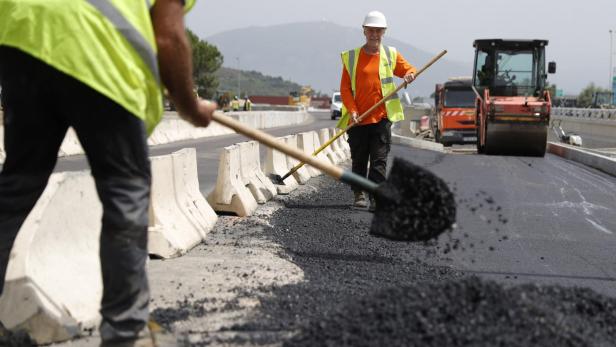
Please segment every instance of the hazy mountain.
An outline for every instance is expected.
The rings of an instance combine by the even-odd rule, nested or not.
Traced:
[[[241,94],[256,95],[271,95],[286,96],[292,91],[301,91],[301,85],[290,81],[284,80],[280,77],[274,77],[268,76],[256,71],[248,71],[242,70],[239,74]],[[238,85],[238,69],[222,67],[215,74],[219,82],[218,91],[229,91],[233,93],[237,93]]]
[[[342,65],[339,52],[360,46],[364,43],[364,36],[360,29],[344,27],[328,22],[311,22],[262,27],[251,27],[223,32],[204,39],[209,42],[215,44],[224,56],[224,66],[238,69],[238,59],[240,70],[255,70],[267,75],[276,76],[302,84],[310,85],[313,89],[328,93],[339,88]],[[408,91],[411,96],[429,96],[434,90],[434,84],[445,81],[448,77],[472,74],[472,65],[443,59],[429,69]],[[419,68],[439,52],[426,52],[418,49],[407,43],[386,37],[384,43],[397,48],[409,62]]]

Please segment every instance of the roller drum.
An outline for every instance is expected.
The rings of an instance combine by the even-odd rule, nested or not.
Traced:
[[[548,128],[544,123],[538,124],[534,122],[518,122],[514,123],[508,122],[497,122],[488,120],[487,125],[486,138],[484,150],[486,154],[499,155],[515,155],[544,157],[546,148]]]

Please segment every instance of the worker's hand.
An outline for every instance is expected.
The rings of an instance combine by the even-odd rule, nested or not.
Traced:
[[[211,102],[207,100],[202,99],[198,99],[198,103],[196,108],[193,114],[189,115],[187,120],[196,127],[207,127],[210,123],[212,119],[212,115],[217,108],[217,104],[215,102]]]
[[[407,74],[403,77],[403,78],[407,84],[409,84],[415,80],[415,74],[411,72]]]
[[[352,112],[351,115],[352,123],[355,124],[359,122],[358,118],[358,114],[356,112]]]

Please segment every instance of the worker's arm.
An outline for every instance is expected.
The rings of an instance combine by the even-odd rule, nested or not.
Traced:
[[[205,127],[209,125],[213,113],[216,108],[216,104],[200,99],[193,93],[192,70],[192,53],[190,44],[185,33],[184,18],[184,5],[182,0],[157,0],[151,11],[151,15],[158,49],[158,61],[162,81],[169,93],[169,97],[177,109],[180,116],[195,126]]]
[[[350,77],[345,67],[343,65],[340,89],[342,101],[347,110],[350,115],[352,120],[355,122],[357,121],[358,110],[355,101],[352,91],[352,87]]]
[[[417,71],[415,67],[406,61],[406,60],[400,52],[397,52],[396,66],[394,70],[394,75],[404,79],[407,83],[411,83],[415,79],[415,75]]]

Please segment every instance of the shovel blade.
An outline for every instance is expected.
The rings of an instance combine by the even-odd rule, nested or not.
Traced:
[[[370,230],[371,234],[391,239],[415,242],[436,239],[442,233],[451,229],[456,220],[456,204],[454,196],[445,182],[431,172],[400,158],[394,158],[394,162],[388,179],[379,186],[375,195],[377,202],[376,209]]]

